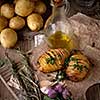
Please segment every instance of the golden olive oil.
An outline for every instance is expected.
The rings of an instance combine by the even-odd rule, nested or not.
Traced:
[[[74,48],[74,43],[72,39],[66,34],[60,31],[58,31],[48,37],[48,41],[50,44],[52,49],[53,48],[65,48],[70,51],[71,50]]]

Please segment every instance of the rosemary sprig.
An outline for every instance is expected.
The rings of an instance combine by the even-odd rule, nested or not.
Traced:
[[[39,87],[40,86],[36,83],[35,82],[35,77],[34,73],[33,73],[31,68],[28,63],[27,58],[19,51],[17,51],[18,55],[22,58],[21,59],[20,61],[16,63],[15,61],[11,61],[13,60],[7,55],[9,54],[6,54],[7,58],[8,58],[12,65],[14,75],[16,76],[21,86],[26,93],[26,98],[27,96],[26,100],[42,100],[41,97],[41,93]]]
[[[0,59],[0,67],[1,67],[7,63],[8,63],[7,59],[3,58],[5,59]]]
[[[1,68],[4,64],[4,62],[1,58],[0,60],[0,66]]]

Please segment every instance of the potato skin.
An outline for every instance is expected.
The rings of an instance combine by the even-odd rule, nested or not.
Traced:
[[[18,0],[13,0],[13,4],[16,4]]]
[[[0,35],[0,44],[1,42],[1,33]]]
[[[5,17],[1,16],[0,17],[0,33],[6,26],[7,28],[8,23],[7,19]]]
[[[82,54],[75,54],[71,56],[70,59],[69,64],[68,65],[66,71],[66,73],[70,80],[75,81],[75,82],[83,80],[87,75],[90,69],[90,64],[87,58],[85,58],[87,57]],[[78,67],[81,66],[81,69]],[[71,60],[72,59],[73,57],[73,60]]]
[[[39,29],[42,28],[43,26],[43,17],[42,19],[41,15],[34,13],[33,13],[27,17],[27,24],[30,29],[30,30],[35,31],[41,30]]]
[[[39,2],[36,2],[34,12],[41,14],[44,14],[45,13],[47,8],[46,9],[46,5],[41,1],[37,1]]]
[[[5,28],[7,29],[2,30],[0,36],[1,43],[4,48],[9,48],[14,47],[17,41],[17,34],[14,30],[10,28]]]
[[[16,2],[15,9],[15,13],[20,16],[25,17],[29,15],[31,12],[32,14],[32,12],[34,8],[34,2],[32,2],[29,0],[19,0]]]
[[[47,72],[51,72],[59,70],[63,68],[63,67],[64,62],[66,58],[67,57],[71,54],[65,49],[59,48],[57,49],[51,49],[42,54],[39,58],[38,61],[39,68],[37,68],[41,71],[46,73]]]
[[[13,17],[14,15],[14,6],[11,4],[5,3],[7,4],[3,4],[1,7],[1,15],[9,19]]]
[[[9,27],[13,29],[18,30],[22,29],[25,25],[25,21],[22,17],[18,16],[11,18],[9,22]]]

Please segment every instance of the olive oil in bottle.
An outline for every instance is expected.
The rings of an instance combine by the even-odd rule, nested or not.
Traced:
[[[59,0],[62,1],[58,4],[57,2],[57,6],[53,1],[55,0],[51,0],[52,2],[51,7],[52,5],[52,11],[51,20],[48,24],[46,30],[45,28],[45,33],[46,39],[45,39],[47,43],[47,45],[51,48],[57,49],[58,48],[65,48],[70,51],[71,51],[71,50],[76,48],[76,43],[74,37],[74,32],[70,22],[68,18],[67,19],[67,14],[69,11],[68,12],[69,4],[67,0]]]
[[[55,33],[48,37],[48,42],[50,43],[50,47],[53,48],[65,48],[70,51],[71,50],[74,48],[74,43],[72,39],[66,34],[60,31],[56,31]]]

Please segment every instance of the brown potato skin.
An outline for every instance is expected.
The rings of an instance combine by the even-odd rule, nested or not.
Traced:
[[[0,17],[0,33],[6,26],[7,28],[8,23],[7,19],[5,17],[1,16]]]
[[[62,69],[63,67],[64,62],[66,57],[67,57],[71,54],[69,52],[64,49],[59,48],[57,49],[51,49],[47,51],[39,57],[38,62],[39,69],[38,67],[38,69],[42,72],[47,73],[48,72],[52,72]],[[53,57],[55,59],[53,64],[49,62],[48,64],[47,59],[50,58]]]
[[[42,19],[41,15],[34,13],[33,13],[27,17],[27,24],[31,31],[36,31],[41,30],[39,29],[43,27],[43,17]]]
[[[87,75],[90,69],[90,64],[87,58],[87,57],[82,54],[75,54],[70,57],[72,57],[76,59],[78,59],[78,65],[83,65],[82,70],[83,71],[81,71],[76,68],[74,68],[74,64],[76,64],[76,62],[74,61],[69,61],[69,63],[66,70],[66,73],[70,80],[76,82],[83,80]],[[87,68],[87,69],[84,67],[85,65]]]
[[[54,0],[54,2],[58,3],[62,1],[63,0]]]
[[[16,4],[18,0],[13,0],[13,4]]]
[[[29,0],[18,0],[15,5],[15,13],[20,16],[25,17],[32,13],[32,12],[34,8],[34,2],[32,2]]]
[[[14,30],[10,28],[5,28],[7,29],[2,30],[0,35],[1,45],[5,48],[9,48],[14,47],[17,41],[17,34]]]
[[[39,1],[37,3],[36,1],[35,7],[33,11],[40,14],[44,14],[46,12],[46,8],[47,9],[45,4],[43,3],[45,2]]]
[[[22,17],[18,16],[11,18],[9,22],[9,27],[13,29],[18,30],[22,29],[25,25],[25,21]]]
[[[11,4],[5,3],[7,4],[3,4],[1,7],[1,15],[9,19],[13,17],[14,15],[14,6]]]

